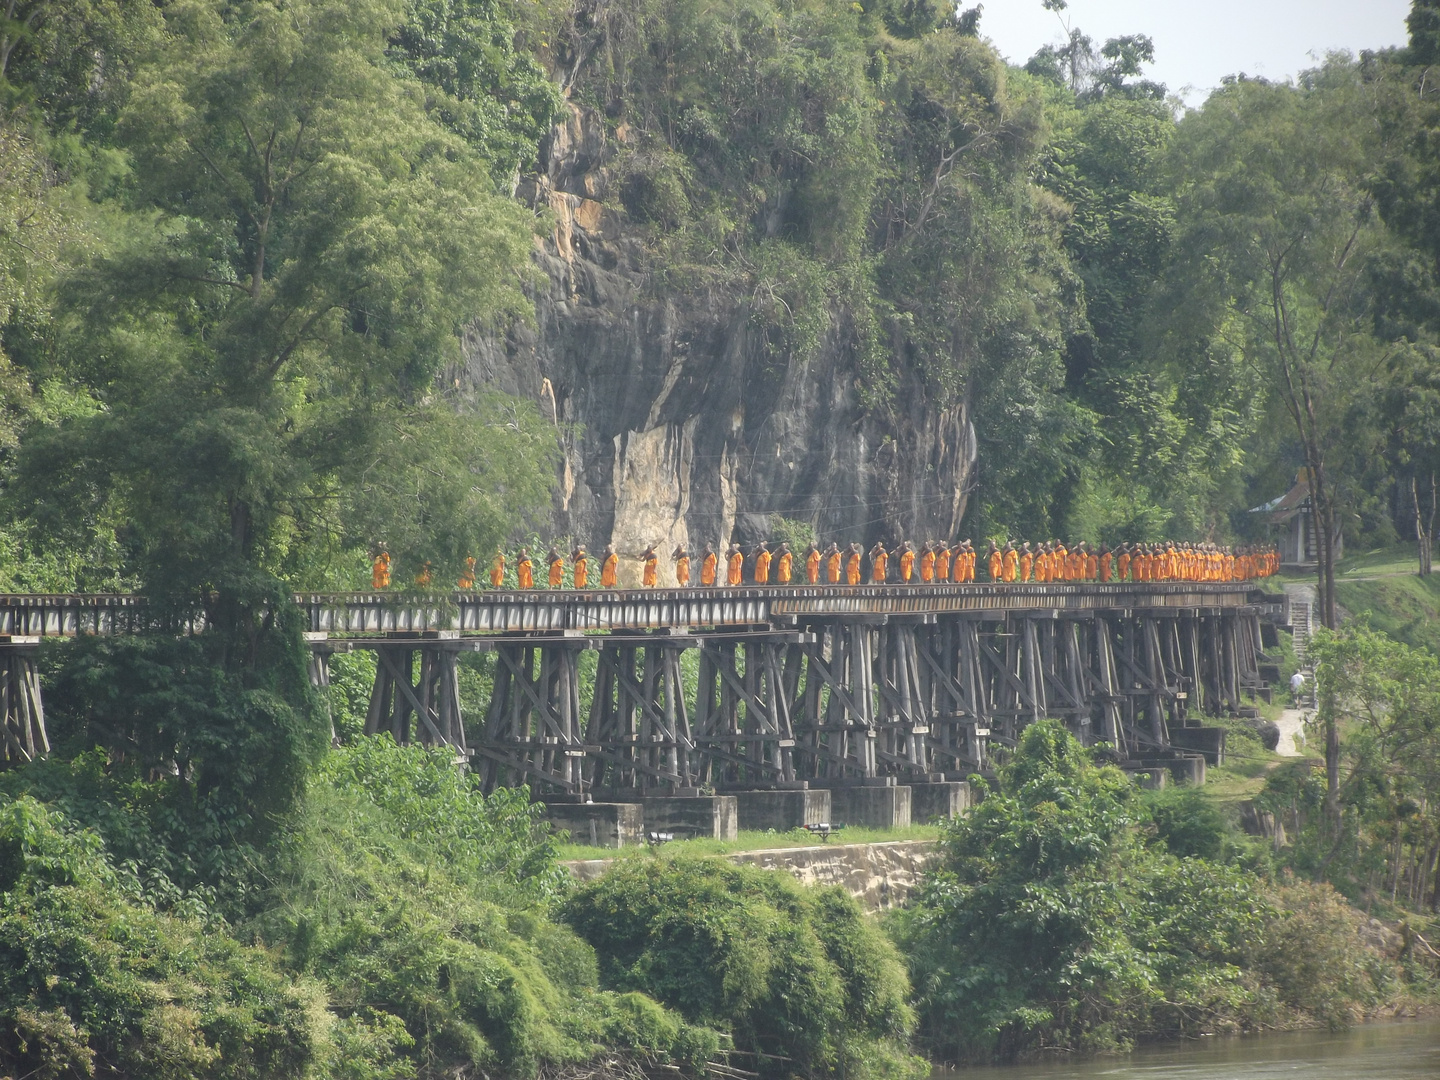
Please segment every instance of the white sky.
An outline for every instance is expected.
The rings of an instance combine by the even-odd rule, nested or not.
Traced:
[[[1064,41],[1063,19],[1086,34],[1099,46],[1108,38],[1131,34],[1148,34],[1155,43],[1156,61],[1145,73],[1198,106],[1224,75],[1242,72],[1280,81],[1314,65],[1328,51],[1374,49],[1407,43],[1405,20],[1411,0],[1069,0],[1068,8],[1058,16],[1042,8],[1041,0],[984,0],[979,29],[1011,63],[1022,64],[1042,45]],[[972,7],[977,0],[959,0],[961,8]]]

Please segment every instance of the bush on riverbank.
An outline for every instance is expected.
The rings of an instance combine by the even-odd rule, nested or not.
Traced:
[[[646,992],[695,1023],[730,1030],[745,1065],[769,1076],[902,1078],[923,1075],[924,1065],[908,1055],[907,1043],[914,1019],[904,967],[890,942],[839,887],[805,888],[783,873],[735,865],[717,859],[683,858],[622,864],[600,880],[577,891],[563,906],[565,919],[598,951],[602,984],[615,990]]]
[[[1394,991],[1395,966],[1364,947],[1357,934],[1356,914],[1325,889],[1291,886],[1277,892],[1256,874],[1235,864],[1172,853],[1166,843],[1223,855],[1212,828],[1181,829],[1173,813],[1162,814],[1159,828],[1136,787],[1115,767],[1099,767],[1059,723],[1047,722],[1027,728],[1013,762],[1001,773],[1001,789],[947,829],[941,863],[928,877],[911,909],[894,915],[890,926],[910,966],[917,997],[922,1045],[934,1055],[953,1060],[1011,1059],[1049,1049],[1101,1051],[1125,1048],[1137,1039],[1256,1028],[1307,1020],[1340,1024]],[[1319,964],[1311,959],[1310,941],[1322,942]]]

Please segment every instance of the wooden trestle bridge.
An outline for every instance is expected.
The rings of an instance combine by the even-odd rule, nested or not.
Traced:
[[[1025,724],[1044,717],[1062,718],[1081,740],[1111,742],[1122,757],[1143,757],[1171,747],[1171,732],[1208,715],[1236,714],[1263,687],[1264,647],[1281,615],[1281,599],[1244,583],[1081,584],[749,587],[670,590],[476,592],[421,599],[384,594],[306,594],[294,598],[308,616],[312,681],[327,686],[332,654],[367,649],[378,656],[365,731],[454,748],[493,786],[527,783],[541,793],[576,796],[611,791],[688,795],[701,787],[786,788],[829,778],[956,778],[986,767],[989,742],[1012,746]],[[144,626],[143,601],[118,595],[0,596],[0,692],[6,760],[28,760],[48,750],[35,651],[44,637],[135,632]],[[494,653],[493,691],[481,717],[462,718],[456,659],[465,651]]]

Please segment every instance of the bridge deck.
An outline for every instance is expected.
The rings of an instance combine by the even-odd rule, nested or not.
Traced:
[[[1272,600],[1252,583],[1119,583],[809,586],[769,586],[641,590],[559,590],[455,592],[436,597],[386,593],[296,594],[311,634],[332,636],[452,632],[460,635],[781,626],[816,620],[844,621],[948,615],[999,620],[1010,614],[1050,615],[1155,610],[1233,611]],[[138,632],[146,627],[144,600],[137,596],[113,594],[0,594],[0,637],[45,637]]]

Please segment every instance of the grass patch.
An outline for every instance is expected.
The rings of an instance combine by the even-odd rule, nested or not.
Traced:
[[[1369,612],[1371,626],[1410,646],[1440,653],[1440,574],[1424,578],[1412,573],[1406,575],[1365,580],[1337,580],[1336,601],[1353,617]]]
[[[707,838],[674,841],[660,845],[610,849],[577,844],[558,844],[557,851],[560,860],[587,860],[601,858],[671,858],[686,855],[722,855],[767,849],[818,846],[825,842],[804,830],[797,829],[786,832],[764,831],[741,831],[735,841],[725,841]],[[829,843],[833,845],[925,840],[930,841],[938,840],[941,833],[940,825],[917,825],[904,829],[847,828],[833,835]]]

